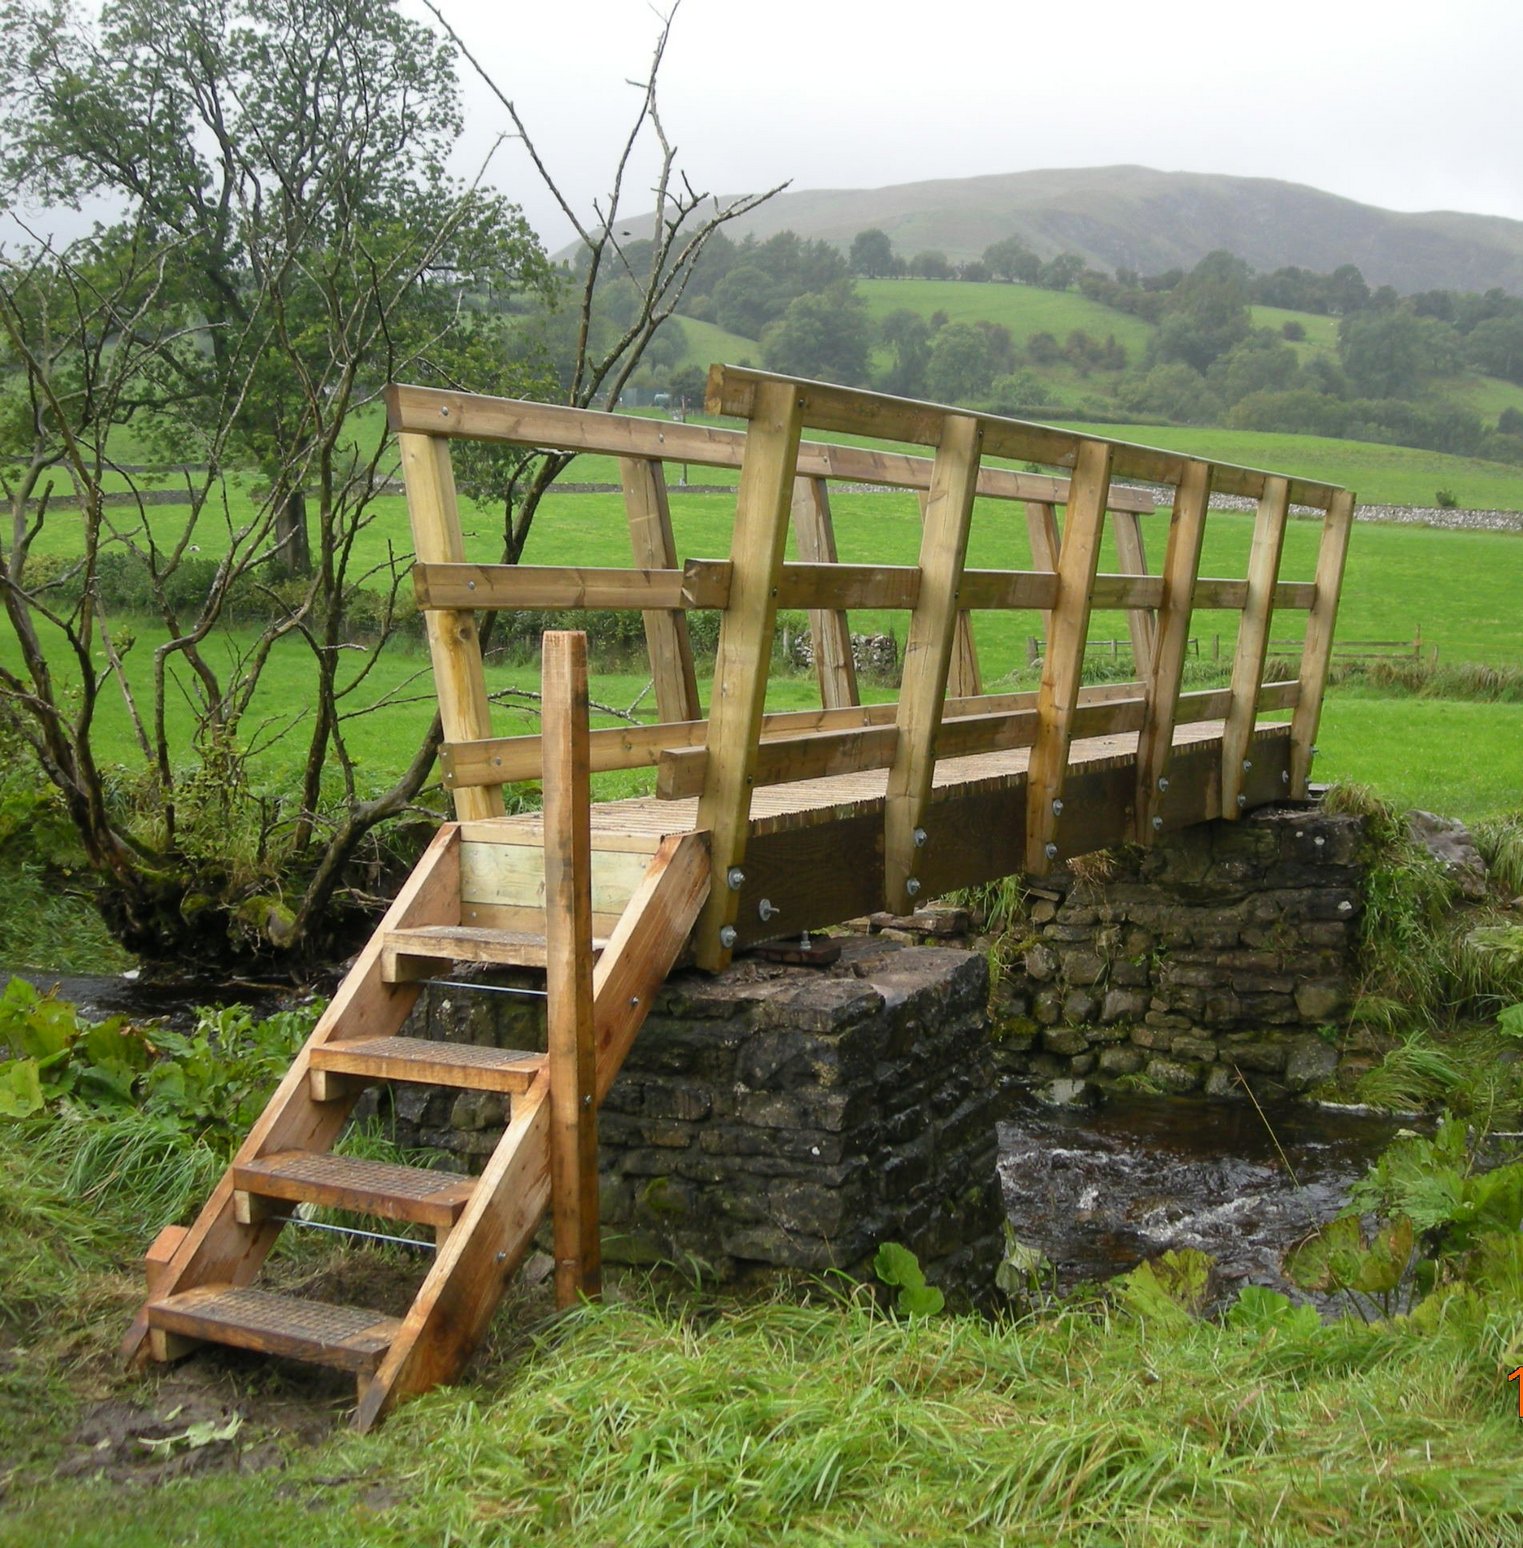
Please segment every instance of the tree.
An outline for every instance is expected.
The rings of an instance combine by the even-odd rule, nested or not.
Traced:
[[[511,313],[567,295],[514,206],[444,172],[459,126],[453,46],[384,0],[189,0],[174,7],[110,0],[97,32],[63,0],[7,0],[0,200],[10,208],[93,197],[112,212],[104,229],[65,248],[38,236],[0,256],[0,331],[11,381],[0,426],[15,473],[5,484],[11,526],[0,556],[0,601],[10,637],[0,671],[0,722],[58,794],[105,889],[102,907],[124,943],[151,958],[253,961],[324,954],[364,909],[387,860],[383,825],[413,807],[434,764],[438,724],[415,743],[399,778],[374,781],[353,751],[356,725],[387,701],[373,669],[396,624],[406,553],[365,574],[352,561],[391,469],[383,427],[366,409],[388,378],[467,384],[485,391],[547,391],[541,356]],[[588,253],[565,392],[574,401],[616,396],[672,307],[705,235],[737,207],[723,206],[688,225],[702,195],[667,196],[674,168],[668,151],[658,174],[658,218],[641,270],[618,247],[619,197],[633,136],[596,224],[576,223]],[[516,558],[555,459],[520,460],[495,472],[506,494],[504,551]],[[127,433],[175,455],[182,505],[156,507],[113,444]],[[126,718],[140,755],[136,770],[102,769],[98,726],[109,702]],[[272,585],[269,565],[289,547],[292,520],[312,529],[312,576]],[[594,328],[605,259],[636,282],[621,322]],[[256,759],[271,743],[298,744],[291,784],[266,785]],[[272,661],[306,662],[301,703],[264,686]],[[653,96],[663,31],[636,122],[657,125]],[[41,555],[59,524],[68,524],[64,562]],[[112,593],[130,583],[142,606],[127,619]],[[262,472],[265,492],[247,495],[242,470]]]
[[[881,229],[871,228],[858,233],[851,244],[849,262],[852,273],[871,278],[887,277],[893,274],[895,267],[895,258],[889,237]]]
[[[952,278],[952,268],[945,254],[937,250],[923,250],[912,257],[908,264],[908,271],[913,277],[935,280],[944,280]]]
[[[715,319],[722,328],[749,338],[759,338],[763,328],[781,314],[790,299],[771,276],[755,263],[744,263],[732,269],[714,290]]]
[[[894,360],[881,385],[883,390],[900,396],[919,397],[925,393],[926,369],[930,354],[931,329],[926,319],[917,313],[901,308],[890,313],[879,323],[879,337],[893,352]]]
[[[1076,255],[1064,253],[1058,255],[1042,266],[1037,283],[1043,288],[1059,291],[1067,291],[1084,269],[1084,261]]]
[[[1249,267],[1241,260],[1221,250],[1208,254],[1172,289],[1150,351],[1151,362],[1180,362],[1202,372],[1249,335],[1251,327],[1248,309],[1249,291]]]
[[[1458,363],[1459,341],[1448,326],[1405,310],[1387,311],[1365,309],[1346,315],[1340,325],[1339,354],[1351,393],[1358,397],[1376,399],[1410,398],[1418,394],[1431,379],[1453,370]]]
[[[949,323],[935,334],[927,369],[927,388],[934,401],[945,403],[965,403],[984,396],[990,389],[994,372],[989,339],[981,329],[968,324]]]
[[[1472,362],[1482,371],[1515,383],[1523,384],[1523,309],[1512,315],[1488,319],[1478,324],[1468,336],[1467,351]]]
[[[990,245],[983,252],[984,261],[995,276],[1009,282],[1036,283],[1041,267],[1039,258],[1017,237],[1012,236]]]
[[[792,300],[781,320],[765,329],[761,340],[765,369],[788,375],[813,377],[852,385],[866,380],[871,333],[866,307],[848,280],[825,293],[806,293]]]

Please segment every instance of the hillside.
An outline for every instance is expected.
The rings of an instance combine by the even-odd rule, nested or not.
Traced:
[[[737,236],[750,232],[764,238],[784,229],[846,246],[859,230],[884,229],[902,256],[933,248],[956,260],[971,259],[997,240],[1016,234],[1044,258],[1070,251],[1109,271],[1121,265],[1149,274],[1192,265],[1213,249],[1226,248],[1264,272],[1292,264],[1323,273],[1353,262],[1371,285],[1390,284],[1405,294],[1435,288],[1482,291],[1495,287],[1523,295],[1523,222],[1454,212],[1397,213],[1291,183],[1267,179],[1166,172],[1136,166],[1034,171],[852,190],[799,190],[773,198],[729,229]]]

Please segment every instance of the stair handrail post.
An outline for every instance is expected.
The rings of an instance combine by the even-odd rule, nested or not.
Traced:
[[[547,984],[547,1046],[550,1086],[551,1186],[556,1298],[561,1307],[598,1295],[601,1287],[596,1108],[596,1050],[594,1041],[589,749],[589,706],[586,637],[581,631],[547,631],[542,638],[543,785]]]

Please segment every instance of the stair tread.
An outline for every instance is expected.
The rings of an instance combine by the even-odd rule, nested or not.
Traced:
[[[432,1169],[322,1153],[294,1150],[271,1154],[252,1161],[234,1164],[234,1187],[265,1197],[294,1201],[308,1201],[374,1215],[442,1227],[453,1225],[473,1192],[475,1179]]]
[[[394,1036],[385,1038],[347,1040],[322,1044],[311,1051],[311,1064],[317,1069],[340,1073],[503,1092],[525,1092],[544,1066],[544,1054],[479,1045]]]
[[[542,932],[498,929],[484,926],[459,924],[435,924],[397,928],[384,933],[384,946],[389,953],[401,956],[543,969],[546,965],[546,935]],[[592,942],[594,954],[600,953],[606,943],[601,938]]]
[[[287,1296],[253,1288],[214,1284],[202,1286],[148,1304],[149,1325],[186,1336],[295,1358],[368,1374],[377,1367],[401,1329],[401,1320],[366,1309]]]

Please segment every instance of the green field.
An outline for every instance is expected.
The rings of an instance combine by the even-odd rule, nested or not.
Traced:
[[[1523,630],[1517,623],[1516,578],[1523,570],[1523,535],[1360,523],[1353,532],[1338,634],[1344,641],[1421,639],[1445,664],[1469,661],[1523,666]],[[1319,776],[1355,779],[1472,815],[1518,805],[1523,796],[1517,749],[1523,745],[1523,719],[1515,706],[1396,699],[1381,703],[1335,693],[1326,719]],[[395,773],[432,711],[431,679],[425,652],[403,648],[384,653],[350,707],[382,702],[389,707],[357,718],[347,727],[363,784],[380,785]],[[551,496],[541,512],[525,559],[543,564],[627,563],[622,497],[611,493]],[[275,786],[291,776],[301,757],[311,656],[297,641],[287,639],[275,653],[247,733],[269,747],[258,763],[259,777]],[[909,493],[840,492],[833,504],[841,558],[847,562],[914,564],[920,542],[917,502]],[[1042,630],[1036,613],[980,613],[974,626],[987,688],[1031,686],[1026,642]],[[976,509],[968,562],[975,568],[1023,568],[1031,564],[1024,520],[1008,503],[980,501]],[[724,494],[674,495],[672,520],[683,557],[727,556],[734,498]],[[1216,512],[1208,524],[1202,573],[1240,577],[1245,571],[1253,523],[1249,514]],[[521,659],[489,666],[489,687],[504,696],[496,717],[503,734],[534,729],[533,713],[511,690],[534,690],[538,667]],[[380,562],[389,543],[401,555],[410,547],[403,499],[388,497],[355,553],[358,564]],[[1311,579],[1321,524],[1310,520],[1290,523],[1281,574],[1288,579]],[[1200,659],[1231,658],[1237,615],[1199,613],[1191,627]],[[106,760],[132,761],[130,730],[118,694],[103,695],[99,731]],[[612,708],[630,709],[646,684],[638,665],[597,677],[592,696]],[[496,558],[495,521],[486,512],[467,510],[465,526],[468,557],[485,561]],[[771,690],[772,708],[796,708],[815,702],[813,682],[803,674],[778,673]],[[1106,641],[1127,639],[1125,615],[1101,612],[1091,622],[1092,653],[1107,655]],[[128,666],[141,695],[159,630],[143,624]],[[211,643],[210,656],[227,670],[253,640],[249,630],[229,630]],[[907,614],[854,613],[854,629],[905,634]],[[169,710],[178,745],[187,746],[191,720],[187,694],[173,694]],[[1167,518],[1144,518],[1144,537],[1153,567],[1161,560]],[[364,650],[344,653],[348,682],[370,661]],[[1299,614],[1277,623],[1276,639],[1298,639]],[[620,775],[603,793],[632,789],[640,778]],[[67,523],[46,534],[60,548],[70,540]],[[0,659],[13,665],[15,647],[7,638]],[[1101,566],[1117,567],[1109,544]]]
[[[1073,330],[1082,330],[1101,341],[1112,333],[1134,359],[1139,358],[1153,330],[1145,321],[1087,299],[1076,292],[1058,292],[1025,285],[949,281],[877,279],[856,281],[858,290],[875,321],[898,309],[907,309],[927,317],[940,310],[953,322],[989,321],[1008,327],[1019,348],[1031,333],[1049,332],[1061,342]]]

